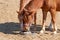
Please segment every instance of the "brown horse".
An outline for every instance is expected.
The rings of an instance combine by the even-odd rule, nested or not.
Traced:
[[[59,3],[59,0],[28,0],[28,2],[25,0],[27,3],[26,4],[22,2],[21,2],[22,8],[20,9],[20,11],[19,11],[19,16],[18,17],[20,19],[20,14],[23,14],[22,18],[23,17],[23,20],[22,21],[23,21],[23,28],[24,28],[24,32],[25,30],[29,30],[28,26],[29,27],[29,24],[33,23],[31,22],[35,13],[36,14],[37,9],[41,8],[43,12],[43,22],[42,22],[42,30],[41,30],[41,33],[43,33],[43,31],[45,30],[45,21],[46,21],[46,17],[47,17],[47,12],[50,11],[51,17],[53,17],[51,18],[52,26],[53,26],[53,31],[56,34],[57,28],[56,28],[56,23],[55,22],[56,19],[55,19],[55,15],[56,15],[56,9],[57,11],[60,11],[59,7],[60,8],[60,3]],[[24,4],[23,6],[22,4]],[[25,6],[24,6],[25,5]],[[22,11],[21,11],[22,10]],[[35,20],[36,20],[36,19]]]

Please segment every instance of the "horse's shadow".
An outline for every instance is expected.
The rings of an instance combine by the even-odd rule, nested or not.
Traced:
[[[0,24],[0,32],[2,32],[6,34],[13,34],[15,30],[16,31],[20,31],[19,23],[9,22],[5,23]]]
[[[8,22],[6,23],[1,23],[0,26],[0,32],[2,32],[6,34],[19,34],[20,30],[21,32],[21,27],[19,25],[21,24],[12,22]],[[37,29],[35,31],[39,31],[43,28],[42,27],[41,25],[36,25],[36,27],[34,25],[32,26],[31,26],[30,30],[33,31],[34,31],[35,28]],[[48,31],[49,31],[47,27],[46,29]],[[60,34],[60,29],[58,29],[59,31]]]
[[[20,24],[18,23],[11,22],[7,22],[5,23],[0,23],[0,32],[2,32],[6,34],[19,34],[19,33],[21,30]],[[40,31],[41,29],[41,25],[39,25],[33,26],[35,25],[31,26],[30,30],[33,31],[34,31],[34,28],[36,28],[35,32],[36,31]]]

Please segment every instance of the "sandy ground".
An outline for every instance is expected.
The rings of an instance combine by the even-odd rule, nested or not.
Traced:
[[[38,33],[26,35],[22,35],[18,32],[20,32],[20,28],[18,23],[19,23],[17,16],[17,13],[16,12],[19,8],[19,0],[0,0],[0,40],[60,40],[60,13],[58,11],[56,17],[56,22],[58,30],[58,33],[56,35],[52,35],[52,32],[48,30],[46,30],[44,34],[40,34],[40,32],[38,35]],[[41,26],[38,26],[39,25],[41,25],[42,21],[42,11],[40,10],[38,10],[37,14],[38,12],[37,17],[38,20],[37,21],[37,29]],[[51,18],[49,12],[48,14],[46,24],[48,28],[50,21]]]

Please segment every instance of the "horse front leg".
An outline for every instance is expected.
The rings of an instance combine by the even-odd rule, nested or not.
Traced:
[[[34,31],[36,31],[36,16],[37,16],[35,12],[34,17]]]
[[[43,14],[42,26],[42,30],[39,32],[42,33],[45,31],[46,20],[47,14],[47,10],[44,9],[42,10]]]
[[[28,20],[29,26],[33,26],[32,25],[34,21],[34,26],[37,24],[35,24],[36,22],[36,13],[37,12],[34,11],[30,12],[30,13],[28,17]],[[36,28],[34,28],[34,29],[35,29]]]

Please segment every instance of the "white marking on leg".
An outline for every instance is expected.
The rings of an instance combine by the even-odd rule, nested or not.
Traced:
[[[57,27],[55,23],[55,29],[54,34],[57,34]]]
[[[40,33],[44,33],[45,29],[45,21],[42,29],[40,32]]]
[[[45,26],[43,26],[42,31],[41,29],[40,33],[44,33],[45,29]]]
[[[45,21],[42,29],[43,30],[45,31]]]
[[[46,31],[45,30],[45,26],[43,26],[42,30]]]
[[[57,32],[57,27],[55,23],[55,29]]]
[[[41,30],[40,33],[43,33],[45,31]]]
[[[56,30],[55,32],[54,30],[54,34],[57,34]]]
[[[57,34],[57,29],[56,24],[54,25],[52,25],[54,29],[55,29],[53,33],[56,34]],[[55,27],[54,28],[54,26],[55,26]]]

